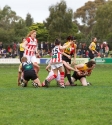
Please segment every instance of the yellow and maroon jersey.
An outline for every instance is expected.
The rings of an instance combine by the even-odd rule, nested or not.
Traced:
[[[77,68],[78,70],[84,72],[89,70],[89,69],[85,63],[84,66],[80,68]]]
[[[76,44],[71,44],[71,45],[67,47],[64,51],[65,53],[69,55],[73,55],[76,50]],[[64,44],[66,45],[70,43],[68,42],[66,43]]]
[[[90,46],[91,46],[91,50],[95,50],[96,49],[96,45],[93,41]]]

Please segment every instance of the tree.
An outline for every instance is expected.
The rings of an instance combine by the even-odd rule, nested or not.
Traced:
[[[74,26],[73,25],[72,18],[73,20],[73,13],[72,9],[67,9],[67,6],[65,1],[63,0],[60,1],[62,2],[55,4],[57,5],[53,5],[49,7],[50,15],[44,22],[45,25],[48,31],[49,36],[48,40],[51,41],[55,41],[53,40],[57,37],[61,39],[65,39],[69,34],[70,36],[72,32],[73,33],[74,30],[73,29]]]
[[[96,18],[96,23],[94,28],[94,32],[98,33],[97,34],[97,36],[101,37],[99,38],[103,40],[104,39],[105,39],[109,38],[107,39],[111,38],[112,40],[112,13],[111,15],[112,7],[112,1],[108,2],[104,5],[99,7],[96,13],[96,17],[95,20]]]
[[[26,17],[26,21],[25,19],[26,25],[27,27],[31,26],[33,23],[33,17],[32,19],[31,14],[28,13]]]
[[[48,35],[48,31],[43,23],[36,23],[32,24],[29,28],[30,32],[32,30],[36,30],[37,32],[37,38],[39,42],[43,41],[47,41]]]
[[[11,10],[11,7],[10,7],[6,5],[6,6],[3,7],[3,10],[0,10],[0,41],[2,41],[4,43],[8,43],[21,40],[21,37],[25,37],[26,32],[28,31],[26,27],[25,21],[20,17],[16,15],[16,12]]]
[[[15,22],[14,29],[14,31],[15,35],[13,36],[15,41],[19,41],[23,38],[25,38],[29,30],[28,27],[26,27],[25,21],[22,19],[21,19],[17,22]]]
[[[97,0],[93,1],[89,1],[86,3],[85,4],[85,5],[80,8],[75,11],[77,12],[74,12],[74,19],[78,22],[79,20],[80,23],[77,23],[78,27],[81,32],[85,34],[85,36],[86,36],[91,33],[92,33],[92,29],[94,25],[96,22],[95,18],[96,14],[96,10],[97,10],[99,6],[104,5],[106,2],[106,0]]]

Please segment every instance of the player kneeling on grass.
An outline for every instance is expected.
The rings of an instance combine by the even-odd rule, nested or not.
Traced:
[[[30,62],[27,62],[27,58],[26,57],[22,57],[21,60],[22,61],[21,70],[23,72],[23,76],[22,87],[26,87],[28,82],[30,79],[33,80],[35,88],[36,87],[41,86],[40,80],[38,78],[34,69],[34,65],[36,65]],[[17,84],[20,85],[19,83]],[[18,81],[19,82],[19,78]]]
[[[80,80],[80,81],[83,86],[87,86],[90,85],[86,80],[86,76],[90,76],[92,71],[95,67],[96,63],[95,61],[89,61],[88,63],[75,65],[75,72],[74,70],[73,74],[71,78],[73,83],[78,80]],[[69,85],[71,84],[67,81],[65,85]]]

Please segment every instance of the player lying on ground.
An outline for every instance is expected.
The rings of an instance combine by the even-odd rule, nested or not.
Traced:
[[[18,74],[18,85],[20,85],[21,73],[23,73],[22,78],[23,78],[22,85],[24,87],[26,87],[28,83],[28,82],[30,79],[33,80],[34,84],[35,82],[35,86],[41,86],[40,80],[38,78],[34,69],[35,62],[34,64],[30,62],[27,62],[27,58],[26,57],[22,57],[21,59],[22,63],[20,66],[22,66],[18,68],[21,68],[19,70],[20,72]]]
[[[95,61],[89,61],[88,63],[75,65],[75,72],[74,70],[73,74],[71,78],[73,83],[78,80],[80,80],[81,84],[84,86],[90,85],[89,84],[86,80],[86,76],[90,76],[92,71],[95,67],[96,63]],[[71,84],[67,81],[65,85],[67,86]]]

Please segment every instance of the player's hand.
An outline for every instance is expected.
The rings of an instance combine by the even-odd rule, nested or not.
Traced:
[[[66,56],[70,59],[71,59],[71,56],[70,55]]]
[[[18,80],[18,86],[20,86],[21,82],[20,84],[20,80]]]

